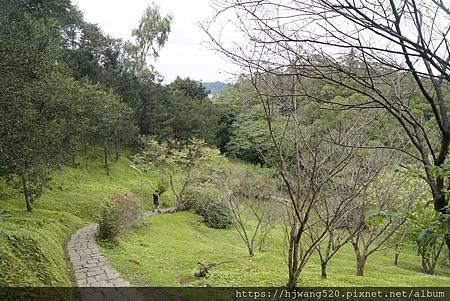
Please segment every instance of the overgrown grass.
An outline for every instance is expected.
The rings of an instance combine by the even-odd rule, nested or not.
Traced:
[[[284,286],[287,279],[287,269],[284,259],[283,234],[281,229],[277,229],[268,241],[265,252],[257,252],[254,257],[249,257],[246,248],[234,229],[224,230],[211,229],[199,222],[198,216],[188,212],[173,214],[147,218],[143,224],[132,231],[121,235],[119,245],[113,249],[103,249],[103,251],[115,267],[135,286],[202,286],[208,284],[214,286]],[[421,274],[420,259],[412,248],[405,251],[400,257],[399,267],[393,265],[394,255],[389,251],[378,253],[369,257],[366,269],[366,277],[355,277],[355,261],[352,249],[348,247],[339,252],[331,262],[328,269],[329,279],[323,281],[320,277],[320,265],[317,257],[312,257],[300,278],[299,286],[450,286],[450,268],[438,268],[435,276]],[[193,276],[197,268],[197,262],[211,263],[225,261],[225,263],[212,269],[208,278],[199,280]]]
[[[110,176],[106,176],[100,160],[89,162],[87,167],[77,168],[66,168],[58,172],[54,176],[51,190],[46,191],[43,196],[34,203],[34,210],[30,213],[26,211],[22,195],[10,188],[4,183],[0,183],[0,286],[73,286],[68,272],[70,268],[65,255],[65,243],[73,232],[84,225],[95,221],[95,215],[102,202],[113,193],[122,192],[132,192],[140,200],[140,178],[136,171],[129,168],[130,161],[124,157],[119,160],[111,164]],[[157,171],[145,174],[144,180],[144,190],[147,209],[151,204],[150,196],[157,183]]]

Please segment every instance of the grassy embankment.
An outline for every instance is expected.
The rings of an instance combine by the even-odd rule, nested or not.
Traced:
[[[135,285],[152,286],[195,286],[209,284],[215,286],[251,286],[284,285],[287,273],[283,257],[283,236],[280,229],[273,233],[264,252],[257,252],[253,258],[249,257],[243,244],[238,235],[233,229],[223,230],[210,229],[199,222],[199,217],[191,213],[179,213],[148,218],[140,227],[120,235],[120,245],[113,249],[104,249],[105,253],[116,268]],[[64,251],[65,242],[76,229],[95,221],[94,216],[102,201],[112,194],[118,192],[132,192],[139,197],[140,186],[139,175],[128,167],[129,160],[122,158],[112,165],[110,177],[105,175],[100,161],[90,163],[88,168],[67,168],[54,175],[53,189],[48,191],[34,204],[35,208],[32,213],[26,212],[22,196],[2,183],[0,193],[0,286],[73,286],[68,273],[69,267]],[[343,286],[450,286],[450,270],[439,267],[434,277],[420,273],[420,260],[412,247],[401,255],[399,267],[393,266],[393,255],[388,252],[378,253],[368,259],[365,277],[354,277],[355,270],[354,255],[349,247],[339,253],[329,266],[329,280],[320,280],[318,259],[313,256],[301,277],[300,285]],[[204,280],[197,280],[192,276],[197,262],[210,263],[224,260],[228,263],[212,269],[210,276]],[[157,172],[151,172],[145,175],[145,191],[148,209],[150,205],[149,197],[157,181]]]
[[[66,168],[56,173],[53,178],[52,189],[45,192],[43,196],[34,203],[34,209],[31,213],[26,211],[22,195],[0,182],[0,286],[73,286],[68,272],[70,268],[65,255],[65,243],[73,232],[79,228],[95,221],[95,215],[99,206],[110,195],[117,192],[131,192],[140,197],[140,182],[139,175],[127,166],[130,162],[127,158],[122,158],[117,162],[112,162],[110,176],[106,176],[100,161],[90,162],[87,168]],[[147,199],[147,206],[150,206],[149,196],[157,180],[157,174],[153,172],[145,175],[145,192]]]
[[[287,278],[287,270],[284,258],[284,246],[282,229],[277,229],[268,241],[265,252],[257,252],[254,257],[249,257],[242,240],[234,229],[222,230],[210,229],[200,222],[197,215],[186,212],[147,218],[140,227],[120,235],[120,245],[112,249],[103,249],[103,251],[115,267],[133,284],[137,286],[202,286],[208,284],[212,286],[284,286]],[[393,265],[394,256],[392,251],[379,252],[369,257],[364,278],[355,276],[355,261],[353,251],[349,245],[340,251],[330,263],[328,269],[329,279],[323,281],[320,277],[320,264],[317,257],[313,256],[301,276],[299,285],[306,286],[450,286],[450,268],[437,267],[436,275],[428,275],[421,273],[420,259],[412,246],[401,253],[398,267]],[[226,263],[212,269],[208,278],[200,280],[193,277],[197,262],[208,263],[226,261]]]

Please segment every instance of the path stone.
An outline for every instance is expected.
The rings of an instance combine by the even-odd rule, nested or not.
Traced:
[[[78,230],[71,238],[67,245],[68,252],[73,268],[74,275],[76,280],[77,286],[82,287],[115,287],[119,286],[129,287],[130,283],[116,276],[120,274],[107,262],[105,257],[100,252],[96,242],[97,224],[92,224]]]
[[[138,291],[133,289],[121,290],[116,290],[112,291],[99,289],[101,288],[107,288],[130,287],[130,283],[120,277],[120,273],[109,264],[104,256],[101,254],[96,241],[96,236],[98,224],[91,224],[80,229],[72,236],[67,244],[67,249],[72,266],[77,287],[91,287],[96,289],[80,291],[82,300],[142,300]],[[157,215],[174,211],[173,207],[166,209],[161,209],[161,213],[149,211],[144,213],[144,217]],[[111,294],[117,297],[111,299]]]

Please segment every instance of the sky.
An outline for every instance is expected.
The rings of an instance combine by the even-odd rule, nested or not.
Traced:
[[[167,43],[160,52],[160,56],[154,64],[158,72],[162,74],[166,83],[170,82],[178,76],[185,77],[206,82],[218,80],[228,82],[233,79],[229,72],[233,72],[233,66],[220,55],[209,49],[205,42],[208,38],[204,32],[199,28],[198,23],[209,19],[214,13],[209,0],[126,0],[71,0],[82,11],[86,21],[97,24],[102,28],[103,32],[113,37],[130,41],[132,29],[137,28],[141,17],[146,7],[153,2],[159,6],[163,16],[169,13],[173,16],[172,29]]]

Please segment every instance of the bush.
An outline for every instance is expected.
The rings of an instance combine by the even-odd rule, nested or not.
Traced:
[[[181,205],[179,206],[178,210],[181,211],[186,211],[193,210],[195,211],[197,207],[197,202],[198,204],[199,200],[198,196],[189,191],[188,193],[187,191],[183,197],[183,201]]]
[[[438,212],[431,207],[424,206],[420,203],[417,203],[415,211],[408,216],[413,222],[414,227],[412,229],[411,234],[417,245],[418,255],[421,255],[423,271],[428,274],[434,274],[435,269],[446,241],[446,234],[448,233],[449,223],[448,216]]]
[[[422,259],[422,267],[425,273],[433,275],[435,272],[435,268],[438,261],[439,256],[443,248],[444,244],[444,239],[442,234],[434,231],[431,229],[423,229],[418,236],[416,241],[417,243],[419,253]]]
[[[232,217],[230,211],[225,207],[217,201],[212,200],[208,200],[202,199],[204,200],[198,200],[195,205],[194,209],[197,214],[201,215],[205,224],[209,227],[217,229],[222,229],[229,228],[232,224]]]
[[[116,195],[110,198],[104,203],[100,209],[100,212],[98,216],[98,224],[99,224],[97,236],[99,240],[115,242],[118,234],[123,230],[132,226],[139,216],[140,210],[138,205],[134,196],[127,194],[122,195]]]
[[[206,164],[192,176],[192,185],[185,190],[183,194],[182,205],[179,209],[182,210],[190,210],[201,216],[203,222],[209,227],[219,229],[224,229],[230,227],[232,224],[232,212],[220,202],[219,198],[223,193],[223,191],[227,184],[228,178],[228,174],[224,168]]]

